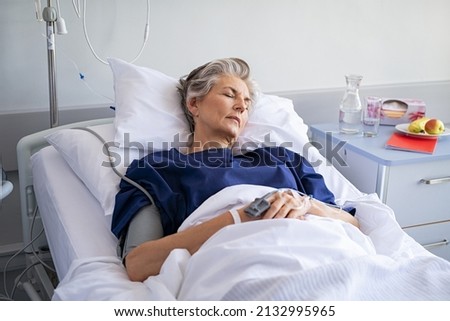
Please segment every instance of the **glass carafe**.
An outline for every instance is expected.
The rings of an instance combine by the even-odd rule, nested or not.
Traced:
[[[359,88],[361,81],[363,77],[359,75],[346,75],[346,89],[342,100],[340,104],[339,111],[339,130],[341,133],[352,134],[358,134],[361,130],[361,116],[362,106],[359,94]]]

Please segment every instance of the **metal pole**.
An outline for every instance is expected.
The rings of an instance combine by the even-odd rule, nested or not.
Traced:
[[[46,20],[47,38],[48,69],[49,89],[50,117],[50,123],[51,127],[56,127],[59,123],[59,119],[57,99],[56,84],[56,66],[55,39],[55,22],[57,19],[57,9],[51,6],[51,0],[47,0],[47,7],[44,8],[43,13],[43,18],[45,22]]]

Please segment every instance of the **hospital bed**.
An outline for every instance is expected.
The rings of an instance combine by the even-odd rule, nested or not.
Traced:
[[[271,144],[283,144],[306,157],[316,168],[335,195],[338,204],[355,207],[362,230],[340,221],[310,216],[304,221],[292,220],[267,220],[228,226],[211,237],[194,256],[183,249],[175,249],[168,257],[158,275],[141,282],[131,282],[116,252],[117,240],[110,230],[111,216],[120,177],[133,159],[142,157],[147,152],[168,147],[167,142],[178,143],[184,139],[187,129],[183,114],[179,112],[174,79],[158,72],[113,59],[110,63],[114,74],[116,101],[116,114],[114,118],[83,122],[50,129],[23,138],[18,145],[19,170],[24,231],[41,220],[45,231],[45,239],[33,249],[48,247],[57,275],[57,282],[48,282],[41,273],[35,273],[33,283],[45,284],[38,294],[52,300],[441,300],[450,299],[450,263],[430,253],[402,230],[395,220],[395,213],[380,201],[377,195],[360,192],[320,155],[307,136],[307,127],[295,112],[291,100],[261,93],[247,126],[238,143],[245,149]],[[179,228],[185,229],[230,208],[231,204],[245,204],[269,191],[269,187],[238,185],[229,187],[208,198]],[[32,215],[38,205],[38,216]],[[105,142],[109,149],[109,155],[105,149]],[[137,110],[126,110],[134,106]],[[150,94],[151,98],[141,99]]]

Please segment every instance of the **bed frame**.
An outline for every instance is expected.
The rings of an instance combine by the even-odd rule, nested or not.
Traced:
[[[83,127],[112,123],[113,117],[93,120],[83,121],[60,126],[41,131],[24,137],[17,143],[17,155],[19,178],[19,183],[23,240],[23,251],[25,255],[25,270],[26,280],[20,282],[20,284],[31,300],[49,300],[52,298],[54,289],[58,281],[55,273],[48,269],[47,265],[51,266],[52,262],[51,255],[45,235],[42,222],[40,218],[34,193],[32,168],[30,158],[37,152],[44,147],[49,145],[45,138],[49,134],[55,131],[66,128]]]

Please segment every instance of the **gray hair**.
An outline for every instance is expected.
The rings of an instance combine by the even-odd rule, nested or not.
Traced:
[[[188,75],[179,79],[178,91],[181,97],[181,103],[192,133],[194,130],[194,119],[187,106],[188,101],[193,98],[197,98],[201,99],[207,95],[211,89],[217,82],[220,77],[227,75],[238,77],[246,83],[253,103],[257,93],[257,86],[251,78],[250,75],[250,67],[244,60],[237,58],[226,58],[211,61],[195,69]]]

